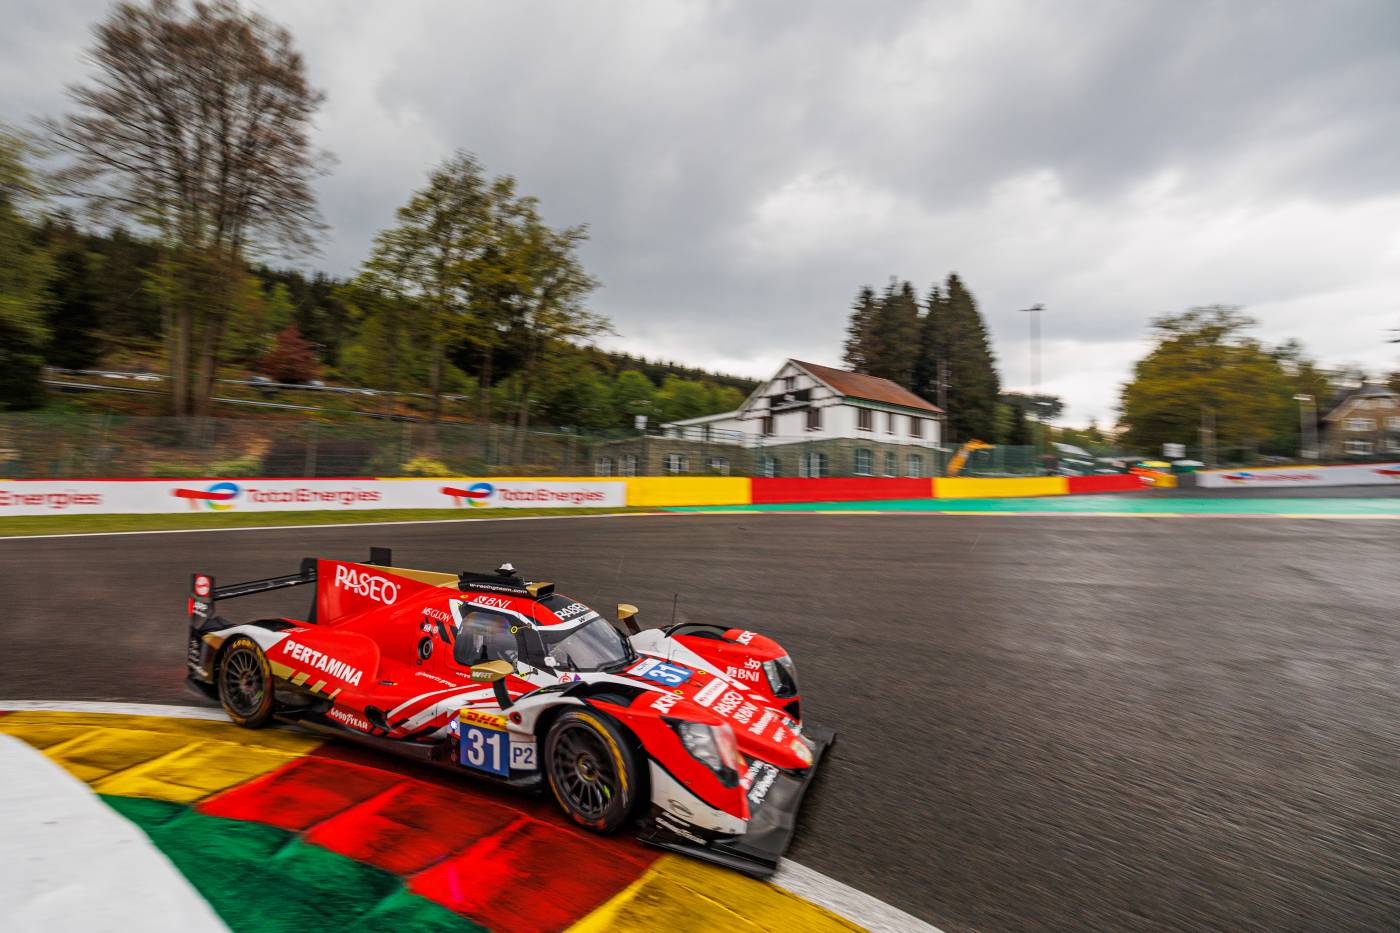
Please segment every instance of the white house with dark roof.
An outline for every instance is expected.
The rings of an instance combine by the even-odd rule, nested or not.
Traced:
[[[734,411],[661,424],[664,434],[692,437],[701,432],[717,442],[727,437],[737,444],[757,438],[771,438],[819,440],[867,438],[882,443],[927,446],[940,444],[944,412],[934,405],[888,379],[856,373],[789,358],[772,378],[762,384]]]
[[[820,477],[829,476],[924,477],[934,475],[942,458],[943,410],[889,380],[790,358],[734,411],[660,424],[661,437],[646,436],[600,444],[595,453],[595,475],[682,474]]]

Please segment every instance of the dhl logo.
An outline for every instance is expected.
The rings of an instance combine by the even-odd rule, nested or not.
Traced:
[[[497,730],[506,730],[506,721],[503,715],[486,712],[470,708],[459,709],[458,721],[462,724]]]

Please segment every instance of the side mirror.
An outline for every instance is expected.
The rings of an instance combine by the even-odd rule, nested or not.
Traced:
[[[639,633],[640,629],[638,624],[634,619],[637,615],[639,611],[636,606],[629,604],[619,604],[617,608],[617,621],[626,628],[627,632],[631,635],[635,635]]]
[[[495,683],[515,672],[510,662],[503,660],[492,660],[473,665],[471,669],[471,679],[476,682]]]
[[[491,660],[474,665],[470,668],[472,681],[477,682],[491,683],[496,701],[502,710],[507,709],[513,704],[505,685],[504,679],[515,672],[514,665],[504,660]]]

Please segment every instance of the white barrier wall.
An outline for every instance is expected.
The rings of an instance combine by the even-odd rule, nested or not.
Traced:
[[[573,481],[459,478],[407,479],[238,479],[184,480],[28,480],[0,481],[0,516],[137,513],[460,508],[464,510],[510,508],[559,508],[620,507],[626,504],[626,484],[620,481]]]
[[[1303,466],[1237,470],[1198,471],[1195,475],[1197,486],[1208,488],[1269,488],[1371,485],[1400,485],[1400,462],[1307,467]]]

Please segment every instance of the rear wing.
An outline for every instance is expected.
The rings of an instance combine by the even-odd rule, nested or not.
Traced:
[[[213,575],[197,573],[191,575],[188,611],[190,625],[195,626],[213,617],[217,601],[262,593],[317,582],[317,558],[303,558],[298,573],[218,586]],[[387,567],[392,566],[392,553],[390,548],[371,547],[368,564]]]

